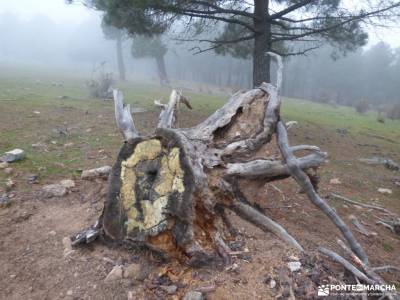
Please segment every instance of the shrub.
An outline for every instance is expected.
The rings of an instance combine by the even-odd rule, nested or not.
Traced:
[[[369,108],[369,103],[364,100],[362,100],[357,103],[356,102],[355,108],[358,113],[366,113]]]
[[[385,116],[382,114],[378,114],[377,117],[377,122],[381,123],[385,123]]]
[[[89,94],[91,98],[109,99],[113,97],[112,92],[112,86],[114,85],[115,81],[112,73],[105,71],[105,62],[102,62],[98,68],[93,70],[92,77],[86,84],[89,90]]]

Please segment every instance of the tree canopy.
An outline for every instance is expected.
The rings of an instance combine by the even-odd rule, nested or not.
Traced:
[[[104,21],[119,28],[125,28],[131,34],[141,34],[150,35],[163,33],[173,25],[184,29],[185,36],[180,35],[179,39],[189,41],[199,41],[199,46],[195,48],[197,53],[215,49],[218,54],[228,54],[238,57],[253,57],[253,81],[256,86],[263,81],[271,81],[269,72],[270,60],[265,52],[274,52],[283,56],[302,55],[327,43],[332,45],[341,52],[353,51],[359,47],[366,44],[368,36],[365,26],[395,20],[399,13],[400,1],[390,0],[369,0],[350,4],[345,1],[337,0],[255,0],[246,2],[235,0],[215,0],[211,1],[195,0],[112,0],[84,0],[87,5],[105,12]]]

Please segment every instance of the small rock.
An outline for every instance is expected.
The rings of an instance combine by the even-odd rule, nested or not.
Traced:
[[[203,300],[204,298],[202,294],[203,293],[201,293],[197,291],[189,291],[189,292],[185,294],[185,296],[181,299],[184,300]]]
[[[68,189],[70,189],[74,187],[75,187],[75,182],[73,180],[67,179],[66,180],[62,180],[61,179],[60,184],[63,186]]]
[[[334,185],[338,185],[342,183],[341,182],[338,178],[335,178],[331,179],[329,183]]]
[[[53,197],[61,197],[66,195],[67,193],[67,189],[64,185],[58,184],[51,184],[49,185],[43,186],[42,190],[44,191],[46,197],[50,198]]]
[[[42,148],[46,148],[47,146],[46,144],[38,142],[39,143],[35,143],[31,145],[32,147],[33,148],[38,149]]]
[[[13,173],[13,168],[7,167],[9,168],[5,168],[4,171],[5,174],[10,175]]]
[[[72,143],[68,143],[64,144],[64,148],[69,148],[74,146],[74,143],[70,142]]]
[[[277,284],[275,280],[273,279],[271,279],[269,283],[270,288],[273,289],[275,288]]]
[[[378,192],[382,194],[392,194],[392,190],[391,189],[383,188],[378,188]]]
[[[141,266],[138,264],[131,264],[127,266],[126,266],[123,271],[123,277],[126,278],[137,279],[141,271]]]
[[[72,296],[73,295],[73,291],[72,290],[68,290],[66,294],[68,295],[66,296]]]
[[[295,272],[299,271],[301,267],[301,263],[297,261],[293,261],[295,262],[290,262],[287,264],[289,269],[292,271],[290,272]]]
[[[0,196],[0,207],[6,207],[10,206],[12,202],[11,198],[9,198],[7,194],[6,195],[5,193]]]
[[[28,174],[26,177],[27,181],[32,184],[37,182],[38,176],[39,175],[33,174]]]
[[[11,278],[13,279],[17,277],[17,275],[13,274],[11,274],[10,277]]]
[[[40,111],[35,111],[37,110],[33,111],[33,113],[39,115],[40,113]]]
[[[9,164],[8,162],[0,162],[0,169],[4,169],[8,168]]]
[[[128,291],[127,300],[136,300],[138,299],[137,295],[137,291]]]
[[[13,162],[24,159],[25,158],[25,154],[24,150],[20,149],[15,149],[4,153],[3,156],[0,157],[0,161],[7,162]]]
[[[291,255],[290,257],[289,255],[289,260],[292,261],[299,261],[299,258],[295,255]]]
[[[6,186],[8,190],[10,190],[15,187],[15,182],[10,178],[9,178],[6,183]]]
[[[116,280],[122,279],[123,275],[123,270],[122,266],[116,265],[118,266],[114,266],[114,267],[107,276],[106,275],[105,282],[117,281]]]
[[[66,257],[74,253],[75,250],[72,249],[72,243],[70,238],[68,237],[64,237],[62,241],[63,246],[64,246],[63,256]]]
[[[110,172],[112,168],[109,166],[104,166],[94,169],[86,170],[82,172],[81,177],[83,179],[92,179],[100,177],[107,177]]]
[[[49,235],[54,236],[56,235],[56,232],[55,231],[51,231],[50,230]]]
[[[161,285],[160,288],[161,289],[167,293],[168,295],[172,295],[176,293],[177,289],[178,289],[176,285],[171,285],[167,286]]]

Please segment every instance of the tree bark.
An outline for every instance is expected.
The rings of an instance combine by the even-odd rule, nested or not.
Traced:
[[[122,34],[119,34],[116,40],[116,44],[117,62],[118,66],[119,78],[120,80],[125,81],[126,79],[126,74],[124,61],[123,57],[122,44]]]
[[[169,81],[166,69],[164,55],[160,56],[157,56],[156,59],[157,68],[159,77],[160,83],[162,86],[170,84],[169,83]]]
[[[287,139],[287,133],[280,116],[281,100],[278,93],[282,77],[278,73],[278,87],[264,83],[260,87],[244,92],[240,91],[232,96],[226,104],[201,123],[191,128],[174,128],[179,103],[188,101],[178,92],[173,90],[168,104],[156,103],[162,110],[156,131],[153,135],[143,137],[137,132],[128,106],[123,106],[122,92],[114,91],[114,95],[117,123],[126,140],[110,173],[108,193],[102,216],[96,226],[73,237],[73,245],[92,241],[98,235],[102,234],[113,241],[140,244],[193,266],[207,265],[211,263],[229,261],[229,248],[226,243],[235,239],[233,227],[223,211],[230,210],[242,218],[258,227],[275,235],[297,251],[304,251],[302,245],[284,228],[264,213],[255,208],[254,199],[246,199],[246,179],[258,185],[292,176],[304,189],[312,202],[325,213],[341,231],[352,249],[364,262],[368,261],[363,250],[346,225],[330,207],[318,196],[304,170],[318,168],[328,155],[315,146],[306,145],[290,146]],[[281,157],[269,157],[272,135],[277,135],[278,148],[281,152]],[[299,159],[293,153],[301,150],[313,152]],[[278,56],[279,73],[283,64]]]
[[[271,24],[267,21],[268,16],[268,12],[269,0],[254,0],[254,13],[255,15],[253,20],[256,33],[254,41],[253,58],[253,86],[258,86],[265,82],[270,82],[270,57],[265,53],[271,50]]]

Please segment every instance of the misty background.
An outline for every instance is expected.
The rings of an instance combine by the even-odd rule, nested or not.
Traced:
[[[42,1],[37,6],[24,0],[16,2],[0,0],[0,66],[29,66],[58,70],[68,70],[89,78],[95,69],[102,65],[118,79],[118,65],[115,40],[105,37],[101,24],[102,15],[80,5],[66,5],[62,0]],[[333,104],[355,105],[361,101],[367,102],[379,110],[383,106],[400,102],[400,37],[391,30],[370,32],[370,41],[367,46],[347,55],[337,55],[331,47],[325,46],[305,56],[294,56],[285,59],[283,96],[298,98]],[[219,56],[212,52],[208,52],[195,55],[189,50],[196,45],[188,43],[177,43],[166,36],[161,38],[167,49],[164,59],[169,80],[196,83],[202,93],[221,88],[233,91],[238,89],[251,87],[252,69],[250,60],[233,58],[229,56]],[[151,80],[158,84],[157,63],[152,57],[133,58],[131,48],[135,41],[125,35],[122,39],[122,53],[128,80],[140,79]]]

